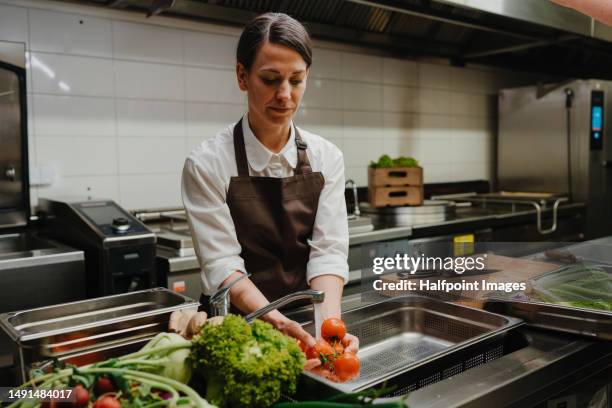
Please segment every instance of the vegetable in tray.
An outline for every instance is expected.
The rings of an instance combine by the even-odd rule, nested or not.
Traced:
[[[381,156],[377,162],[371,161],[369,166],[373,168],[387,168],[410,167],[418,167],[418,161],[411,157],[401,156],[397,158],[393,159],[387,154]]]
[[[229,315],[224,318],[210,318],[190,341],[175,333],[159,333],[138,352],[80,367],[59,363],[51,373],[33,372],[31,381],[20,386],[43,389],[60,388],[72,388],[76,397],[75,402],[49,401],[43,402],[25,399],[12,403],[8,408],[154,408],[269,407],[276,403],[279,408],[299,407],[344,408],[371,405],[381,390],[373,390],[352,394],[340,394],[322,401],[287,402],[277,403],[283,395],[290,396],[294,393],[307,356],[320,359],[322,365],[313,371],[335,381],[347,381],[359,376],[360,364],[356,354],[344,351],[346,327],[340,319],[328,319],[324,321],[321,332],[323,337],[311,348],[301,347],[298,341],[279,332],[268,323],[258,320],[249,325],[241,316]],[[380,404],[383,407],[404,407],[403,400]],[[203,399],[188,383],[206,395]]]
[[[601,267],[590,265],[575,265],[549,276],[549,282],[545,284],[543,279],[536,280],[533,286],[533,290],[538,298],[546,302],[575,307],[601,310],[606,311],[612,311],[612,275]]]

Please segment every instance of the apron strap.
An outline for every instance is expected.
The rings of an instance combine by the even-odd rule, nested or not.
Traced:
[[[237,163],[238,176],[243,177],[249,177],[248,163],[242,127],[242,122],[243,118],[242,117],[234,127],[233,136],[236,163]],[[297,149],[298,162],[295,170],[295,174],[305,174],[312,173],[310,162],[306,153],[307,145],[302,139],[296,127],[294,125],[295,137],[295,141]]]
[[[247,156],[245,147],[244,138],[242,127],[242,117],[234,127],[233,134],[234,147],[236,163],[237,163],[238,176],[243,177],[248,177],[249,175]]]
[[[297,148],[297,152],[298,160],[297,165],[295,170],[295,174],[305,174],[312,173],[312,169],[306,152],[307,146],[306,142],[304,142],[298,132],[297,127],[294,127],[295,133],[295,140]]]

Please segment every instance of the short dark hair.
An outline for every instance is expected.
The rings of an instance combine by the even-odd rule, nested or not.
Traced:
[[[237,48],[237,62],[242,63],[248,71],[254,62],[257,52],[262,44],[266,42],[285,46],[299,53],[306,63],[307,67],[310,67],[312,60],[312,53],[310,36],[304,26],[298,21],[286,14],[282,13],[274,13],[270,12],[257,16],[246,25],[240,37]]]

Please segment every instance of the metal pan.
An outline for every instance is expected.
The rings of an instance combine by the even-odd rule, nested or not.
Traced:
[[[22,382],[27,380],[32,363],[54,359],[69,361],[71,357],[89,355],[91,351],[126,342],[135,342],[153,337],[157,333],[166,330],[170,314],[176,310],[188,309],[196,310],[199,302],[164,288],[155,288],[146,290],[15,312],[0,314],[0,326],[11,340],[15,374]]]
[[[612,340],[612,312],[558,305],[542,302],[495,299],[491,299],[484,303],[484,309],[491,312],[498,313],[523,319],[530,326],[562,332],[576,334],[606,340]]]

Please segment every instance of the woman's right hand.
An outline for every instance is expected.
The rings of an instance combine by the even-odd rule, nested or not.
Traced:
[[[170,316],[169,324],[168,328],[170,332],[175,332],[188,339],[199,332],[201,328],[207,320],[207,314],[204,312],[198,312],[191,310],[180,310],[178,311],[174,311]]]
[[[314,337],[304,330],[298,322],[285,318],[280,320],[278,323],[274,324],[277,329],[283,333],[298,340],[308,348],[314,346],[316,341],[315,341]],[[320,359],[316,358],[314,359],[310,359],[305,361],[304,368],[306,370],[311,370],[321,365]]]

